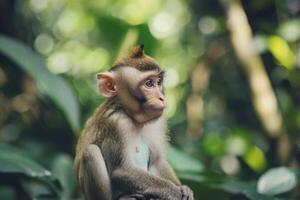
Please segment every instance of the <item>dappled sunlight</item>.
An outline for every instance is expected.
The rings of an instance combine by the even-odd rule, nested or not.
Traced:
[[[52,37],[47,34],[43,34],[43,33],[39,35],[38,35],[35,40],[34,42],[34,46],[39,53],[47,55],[48,54],[52,51],[54,46],[54,42],[52,38]]]
[[[229,155],[225,155],[227,156],[222,157],[220,163],[222,169],[226,174],[230,175],[234,175],[238,173],[240,169],[240,165],[238,160],[235,156]]]
[[[250,168],[252,168],[254,171],[259,172],[263,171],[267,166],[266,158],[262,150],[257,147],[254,146],[254,147],[248,150],[248,151],[243,157]]]
[[[216,19],[212,17],[208,16],[207,16],[200,18],[200,19],[198,23],[198,27],[201,32],[205,34],[211,34],[215,32],[216,32],[219,27],[218,28],[218,23]]]
[[[179,82],[179,75],[177,71],[175,69],[169,68],[168,70],[167,68],[166,75],[166,76],[164,80],[164,84],[166,85],[163,85],[167,88],[172,88],[177,86]]]
[[[58,52],[50,56],[48,60],[49,66],[49,70],[54,73],[65,73],[72,69],[71,68],[70,61],[68,57],[65,53],[59,52]]]
[[[161,12],[163,13],[159,13],[153,17],[153,18],[150,22],[149,27],[150,25],[150,30],[153,35],[158,38],[164,38],[168,36],[173,33],[176,29],[177,28],[176,24],[176,20],[174,16],[170,13],[166,12]]]
[[[48,1],[50,0],[30,0],[30,5],[32,10],[36,12],[42,12],[43,10],[47,8],[48,5]]]
[[[149,17],[159,10],[163,3],[163,1],[159,0],[154,0],[150,1],[146,0],[139,0],[137,1],[128,1],[128,3],[124,5],[123,10],[122,8],[120,12],[116,12],[115,15],[116,15],[123,19],[127,22],[132,25],[136,25],[144,23],[148,21]]]
[[[300,199],[299,185],[300,119],[300,4],[295,0],[262,1],[256,0],[251,1],[233,0],[228,1],[196,0],[187,1],[173,0],[30,0],[20,1],[2,0],[0,4],[0,188],[0,199],[19,199],[21,193],[25,199],[48,197],[52,199],[81,199],[81,194],[75,179],[73,164],[75,144],[86,121],[105,99],[99,92],[96,74],[100,72],[108,72],[114,62],[132,47],[143,44],[145,53],[154,58],[165,72],[163,84],[166,104],[164,115],[168,123],[168,138],[170,142],[166,156],[183,184],[190,186],[194,192],[196,199],[248,199],[252,200],[287,199]]]
[[[243,155],[246,151],[248,147],[247,146],[247,142],[244,138],[236,136],[231,136],[233,137],[229,137],[226,141],[226,148],[228,152],[234,155]]]
[[[268,38],[268,42],[269,48],[274,57],[281,63],[279,64],[281,64],[289,69],[291,69],[295,67],[296,62],[296,58],[293,52],[290,48],[287,42],[281,38],[277,36],[272,36]]]

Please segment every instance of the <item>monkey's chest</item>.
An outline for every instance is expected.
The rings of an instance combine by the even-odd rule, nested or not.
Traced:
[[[141,137],[137,139],[134,144],[134,147],[131,152],[131,157],[134,165],[144,170],[148,171],[149,156],[150,156],[149,148],[145,141],[144,141],[142,137]]]

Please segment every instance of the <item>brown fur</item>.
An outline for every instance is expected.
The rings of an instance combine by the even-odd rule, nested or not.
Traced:
[[[158,70],[160,70],[159,64],[152,58],[144,54],[143,44],[142,46],[135,47],[130,50],[129,53],[119,59],[115,62],[111,68],[111,70],[116,70],[120,67],[125,66],[130,66],[135,68],[141,71]]]
[[[98,108],[92,117],[88,120],[84,129],[78,141],[77,148],[77,152],[75,160],[75,165],[78,179],[85,193],[88,192],[85,186],[85,182],[82,173],[83,173],[81,168],[84,160],[84,150],[92,144],[98,146],[103,156],[107,169],[109,175],[112,181],[113,190],[121,190],[124,194],[133,194],[137,192],[154,197],[159,197],[162,199],[180,199],[181,195],[178,189],[174,186],[172,186],[172,182],[178,185],[179,183],[174,173],[164,160],[164,149],[160,148],[163,147],[165,142],[165,130],[153,130],[153,128],[159,128],[160,125],[154,125],[160,121],[152,122],[154,126],[150,124],[143,129],[150,149],[149,171],[151,168],[151,174],[135,167],[128,163],[125,147],[131,139],[135,137],[134,132],[138,132],[131,120],[125,117],[126,114],[121,110],[117,111],[114,111],[108,108],[118,108],[117,104],[114,104],[106,101],[102,106]],[[157,169],[156,164],[162,165],[161,169]],[[89,173],[84,173],[89,176],[89,179],[94,177]],[[157,176],[165,177],[166,179],[159,179]],[[128,126],[128,128],[122,128],[124,124]],[[121,173],[128,171],[125,176]],[[100,190],[98,187],[93,190]],[[92,185],[87,188],[91,189]],[[154,133],[150,133],[150,131],[154,131]],[[91,159],[89,155],[87,159]],[[118,167],[123,166],[122,169]],[[171,182],[166,180],[169,179]]]
[[[142,197],[146,199],[174,200],[193,199],[191,190],[185,186],[180,186],[180,182],[171,168],[165,159],[164,153],[164,149],[167,138],[167,129],[163,118],[152,119],[143,124],[136,124],[126,106],[133,102],[123,103],[124,99],[115,96],[105,100],[96,110],[86,123],[76,147],[76,154],[74,163],[78,181],[84,193],[87,200],[110,200],[115,195],[111,193],[117,191],[122,191],[121,200],[134,200],[138,197]],[[119,67],[133,67],[141,71],[154,70],[160,72],[159,66],[155,60],[145,55],[141,46],[134,49],[127,55],[113,65],[112,70],[118,71]],[[147,171],[136,166],[131,159],[132,154],[135,150],[137,140],[142,137],[145,141],[150,151],[150,156]],[[124,82],[121,93],[128,93],[129,97],[124,101],[135,101],[134,105],[139,104],[139,99],[130,92],[126,82]]]

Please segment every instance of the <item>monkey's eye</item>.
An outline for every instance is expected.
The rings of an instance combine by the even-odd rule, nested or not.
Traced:
[[[149,88],[154,87],[154,82],[150,79],[149,79],[145,81],[145,86]]]

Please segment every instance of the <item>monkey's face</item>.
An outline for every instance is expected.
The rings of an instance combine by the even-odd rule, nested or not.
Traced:
[[[165,106],[165,102],[163,92],[163,78],[162,73],[152,72],[154,73],[140,81],[138,85],[138,89],[136,97],[140,105],[140,107],[139,112],[137,112],[135,116],[134,114],[133,116],[137,122],[142,123],[155,119],[159,118],[162,114],[164,110]]]
[[[121,107],[136,123],[145,123],[158,118],[162,115],[165,105],[163,93],[163,77],[164,73],[156,61],[152,58],[144,54],[143,45],[133,48],[128,54],[115,62],[111,68],[110,72],[96,74],[99,81],[98,87],[101,94],[106,97],[118,97],[116,99],[120,100]]]
[[[122,67],[117,70],[112,72],[101,73],[97,75],[99,82],[99,90],[102,95],[108,97],[112,97],[117,96],[120,101],[122,105],[123,109],[135,122],[140,123],[145,123],[153,120],[159,118],[162,114],[164,110],[165,106],[163,91],[163,78],[164,72],[160,70],[141,71],[135,68],[131,67]]]
[[[155,70],[141,71],[135,68],[131,67],[124,67],[118,70],[116,74],[118,80],[116,84],[118,93],[117,95],[121,101],[125,110],[126,110],[129,116],[136,122],[142,124],[156,119],[160,117],[164,111],[165,105],[164,97],[163,92],[163,78],[164,72],[160,70]]]

